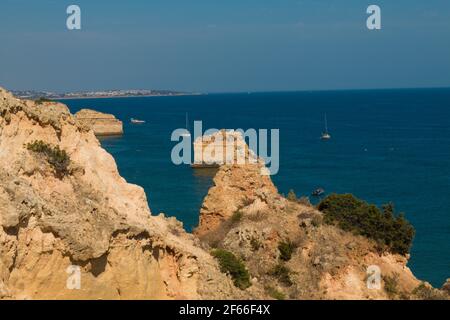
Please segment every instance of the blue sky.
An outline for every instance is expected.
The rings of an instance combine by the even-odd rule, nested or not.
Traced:
[[[146,88],[209,92],[299,90],[311,90],[450,86],[450,0],[397,0],[393,1],[335,0],[135,0],[124,1],[74,0],[2,0],[0,4],[0,85],[12,89],[43,89],[60,91],[123,88]],[[66,7],[71,4],[78,4],[82,10],[82,31],[68,31],[66,27]],[[369,31],[366,27],[366,8],[371,4],[378,4],[382,10],[382,31]]]

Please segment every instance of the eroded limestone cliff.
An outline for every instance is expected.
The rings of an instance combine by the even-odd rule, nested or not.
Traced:
[[[121,120],[116,119],[114,115],[102,113],[94,110],[87,109],[83,109],[75,114],[75,118],[83,125],[93,130],[94,134],[98,136],[121,135],[123,134],[123,124]]]
[[[64,105],[52,102],[37,103],[18,99],[0,88],[0,299],[228,299],[279,298],[304,299],[376,299],[440,297],[448,292],[448,283],[441,292],[417,280],[406,265],[407,257],[386,253],[379,253],[372,241],[322,223],[322,214],[306,202],[290,201],[278,193],[269,176],[261,175],[261,164],[221,165],[200,211],[200,224],[194,235],[184,232],[180,221],[162,216],[151,216],[145,193],[141,187],[127,183],[119,174],[114,159],[101,147],[92,130],[79,122]],[[213,248],[228,250],[243,262],[250,275],[250,286],[244,290],[238,289],[210,253]],[[383,278],[380,291],[367,288],[367,268],[372,265],[379,266]],[[81,285],[79,290],[67,285],[71,266],[81,270]]]
[[[301,201],[290,201],[280,195],[268,176],[261,175],[259,164],[254,165],[227,165],[220,168],[214,179],[214,186],[209,190],[200,212],[200,225],[194,232],[212,248],[218,248],[232,253],[241,260],[249,272],[252,285],[246,291],[263,298],[316,299],[409,299],[442,298],[448,297],[444,293],[418,280],[407,266],[408,257],[386,252],[380,253],[375,242],[342,230],[337,227],[323,223],[323,214],[305,200]],[[379,268],[381,278],[380,287],[376,288],[376,279],[368,287],[368,280],[375,268]]]
[[[219,271],[216,261],[205,251],[198,246],[198,241],[191,235],[184,232],[180,223],[173,219],[167,219],[163,216],[151,216],[145,193],[141,187],[127,183],[119,174],[114,159],[100,145],[93,132],[79,123],[70,113],[66,105],[50,102],[41,104],[17,99],[4,90],[0,88],[0,297],[23,299],[129,299],[220,298],[241,297],[241,293],[224,274]],[[81,290],[70,290],[67,285],[69,266],[79,266],[81,271]],[[56,168],[67,156],[69,160],[63,175],[57,175]],[[52,146],[62,151],[53,152]]]

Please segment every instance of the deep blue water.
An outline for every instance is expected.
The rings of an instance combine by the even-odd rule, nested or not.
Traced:
[[[317,187],[324,187],[327,192],[352,193],[361,198],[379,205],[392,201],[398,210],[404,212],[417,231],[409,266],[418,277],[440,287],[450,273],[450,89],[423,89],[419,90],[393,90],[238,94],[224,94],[195,96],[65,100],[74,113],[81,108],[90,108],[114,114],[124,122],[124,137],[101,139],[102,145],[114,155],[121,173],[129,182],[139,184],[145,188],[153,215],[161,212],[175,216],[190,230],[197,224],[200,205],[211,184],[211,176],[195,173],[187,166],[176,166],[171,163],[170,152],[175,143],[170,141],[171,130],[185,126],[185,112],[189,112],[190,120],[202,120],[204,128],[280,128],[280,172],[272,178],[281,192],[286,194],[291,187],[300,195],[308,195]],[[325,143],[318,138],[323,130],[324,113],[328,114],[328,122],[332,140]],[[147,120],[146,125],[131,125],[128,120],[132,117]]]

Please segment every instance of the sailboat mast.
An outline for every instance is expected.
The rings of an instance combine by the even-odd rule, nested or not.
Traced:
[[[325,112],[325,133],[328,133],[327,116]]]

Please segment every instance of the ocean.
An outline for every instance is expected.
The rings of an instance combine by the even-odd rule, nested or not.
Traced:
[[[173,129],[185,127],[185,115],[188,111],[191,128],[194,120],[203,120],[203,128],[280,129],[280,171],[272,178],[280,192],[286,194],[291,188],[299,195],[310,195],[315,188],[322,187],[328,193],[351,193],[378,206],[392,201],[399,212],[403,212],[417,230],[409,265],[416,276],[439,287],[450,277],[450,89],[407,89],[401,90],[376,90],[225,94],[216,94],[183,96],[64,100],[73,113],[84,107],[113,114],[124,122],[124,136],[101,138],[102,146],[115,157],[120,173],[127,181],[144,187],[153,214],[164,213],[178,218],[189,232],[197,225],[200,206],[212,182],[211,174],[200,171],[193,171],[188,165],[176,166],[171,162],[171,149],[176,143],[170,139]],[[320,140],[326,114],[332,139],[327,141]],[[130,118],[147,120],[144,125],[131,125]]]

